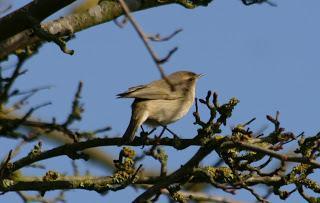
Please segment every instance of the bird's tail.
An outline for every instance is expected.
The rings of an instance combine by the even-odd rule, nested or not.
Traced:
[[[143,111],[144,112],[138,111],[133,111],[132,114],[130,122],[122,138],[123,143],[130,143],[134,140],[135,134],[138,128],[144,123],[147,118],[148,117],[147,112]]]

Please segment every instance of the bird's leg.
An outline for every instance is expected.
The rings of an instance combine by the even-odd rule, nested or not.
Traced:
[[[142,148],[144,148],[145,144],[146,141],[148,136],[153,133],[156,129],[157,128],[154,128],[150,131],[149,132],[145,131],[142,125],[140,126],[142,131],[140,132],[140,136],[142,139],[143,143]]]
[[[180,138],[177,134],[172,131],[165,125],[166,126],[162,125],[161,126],[165,129],[163,130],[167,130],[170,134],[172,134],[174,139],[180,139]]]
[[[166,126],[164,126],[161,132],[158,137],[158,138],[162,138],[161,137],[164,133],[166,129]]]
[[[140,127],[142,131],[142,132],[146,132],[145,131],[142,125]]]
[[[160,134],[158,135],[160,136],[155,135],[154,138],[154,143],[149,151],[151,155],[151,151],[152,152],[156,149],[160,142],[160,140],[165,131],[166,128],[164,126]],[[155,129],[154,127],[153,131]]]
[[[153,133],[156,129],[157,128],[153,128],[149,133],[149,135]]]
[[[142,139],[142,144],[141,149],[143,149],[145,145],[146,140],[149,134],[149,133],[145,131],[142,125],[140,126],[142,131],[140,132],[140,136]]]
[[[140,127],[142,131],[141,133],[148,135],[149,135],[156,129],[153,129],[149,132],[148,132],[145,130],[144,129],[142,125]]]
[[[142,132],[144,136],[147,136],[153,133],[156,129],[157,128],[154,128],[150,131],[149,132],[145,131],[142,125],[140,126],[142,130],[141,134]]]

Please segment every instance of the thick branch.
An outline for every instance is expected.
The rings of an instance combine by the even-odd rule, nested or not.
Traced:
[[[199,149],[197,152],[187,163],[170,175],[163,180],[158,182],[157,184],[150,188],[141,195],[134,200],[133,202],[145,202],[155,195],[162,189],[166,188],[170,185],[176,182],[180,182],[179,180],[186,178],[185,176],[187,175],[191,176],[194,168],[199,165],[200,161],[201,161],[217,147],[220,143],[218,142],[212,142],[214,143],[209,143]]]
[[[39,119],[35,118],[31,118],[27,120],[29,121],[25,121],[22,126],[27,127],[31,132],[31,134],[37,134],[44,135],[46,139],[47,137],[51,142],[60,143],[58,144],[72,143],[74,142],[63,129],[62,131],[58,128],[53,131],[48,131],[48,129],[52,129],[52,124],[44,122],[39,121]],[[110,155],[97,148],[91,148],[83,150],[83,153],[88,155],[90,157],[90,161],[92,161],[107,169],[111,169],[110,170],[114,168],[113,161],[114,158]],[[4,115],[0,115],[0,120],[5,119],[3,120],[4,122],[7,118],[7,122],[13,122],[11,121],[21,120],[21,116],[20,116],[13,114],[6,114]],[[148,170],[144,170],[144,174],[148,176],[151,175],[155,175],[155,172]],[[5,112],[10,111],[9,109],[5,109]]]
[[[80,31],[95,25],[111,21],[124,14],[120,4],[116,1],[101,1],[99,4],[91,8],[85,12],[81,13],[72,14],[67,16],[41,25],[43,29],[54,35],[61,36],[69,35]],[[26,30],[1,42],[0,43],[0,59],[4,58],[15,51],[15,50],[20,49],[32,44],[44,41],[38,37],[34,35],[29,35],[33,32],[30,30]],[[156,0],[150,0],[146,1],[142,0],[128,0],[126,3],[132,12],[146,9],[163,5],[174,3],[178,3],[188,8],[193,8],[197,6],[202,5],[206,6],[210,1],[205,1],[201,0],[195,1],[190,2],[190,1],[181,0],[177,1],[173,0],[160,1]]]
[[[10,172],[15,171],[21,168],[36,162],[54,157],[66,155],[74,159],[74,154],[78,151],[84,150],[90,148],[102,146],[117,146],[122,145],[122,138],[97,138],[91,140],[75,143],[62,145],[62,146],[37,154],[29,155],[15,162],[14,161],[10,167]],[[251,144],[246,144],[241,142],[223,141],[216,142],[214,138],[209,144],[213,144],[214,147],[208,148],[212,150],[216,147],[221,144],[225,148],[239,147],[251,151],[267,154],[272,157],[276,158],[280,160],[285,161],[309,164],[316,168],[320,168],[320,163],[313,160],[308,160],[307,158],[296,156],[282,155],[271,150],[259,147],[255,145]],[[180,139],[178,140],[165,137],[161,139],[143,139],[137,136],[131,144],[130,142],[130,146],[145,146],[149,145],[152,146],[156,144],[161,145],[171,146],[177,149],[183,149],[190,146],[201,146],[202,144],[199,140],[195,139]],[[190,161],[196,161],[194,158],[209,152],[206,150],[200,150]]]
[[[108,187],[116,185],[115,177],[111,176],[59,176],[53,180],[46,180],[42,177],[30,177],[26,176],[18,180],[13,180],[5,179],[2,185],[0,183],[0,192],[15,191],[45,191],[54,190],[77,189],[83,189],[88,190],[101,191],[103,187]],[[248,185],[265,184],[275,184],[281,181],[281,176],[266,177],[262,177],[253,175],[244,182]],[[160,182],[164,182],[164,181],[173,176],[169,176],[159,177],[139,177],[132,185],[156,185]],[[193,179],[190,180],[190,183],[209,183],[210,185],[210,180],[201,178],[201,181],[197,181],[200,179],[195,175]],[[178,179],[174,179],[176,180],[171,180],[171,183],[180,183]]]
[[[10,180],[3,180],[3,185],[0,186],[2,192],[13,191],[46,191],[54,190],[77,189],[81,189],[101,191],[103,187],[106,191],[109,184],[111,186],[115,184],[113,178],[110,176],[94,178],[90,178],[83,176],[85,177],[62,177],[55,180],[42,180],[42,177],[37,177],[32,180],[22,180],[18,181]]]
[[[75,143],[62,145],[62,146],[37,154],[29,155],[13,163],[10,167],[10,171],[15,171],[21,168],[31,164],[35,162],[47,159],[54,157],[65,155],[72,156],[75,152],[90,148],[102,146],[118,146],[122,144],[122,138],[97,138],[91,140]],[[188,146],[197,145],[201,145],[200,142],[193,139],[180,139],[178,144],[175,139],[165,138],[160,139],[162,140],[153,139],[149,139],[145,140],[137,136],[134,141],[130,145],[132,146],[153,145],[157,144],[170,146],[174,147],[178,149],[182,149]]]
[[[22,31],[33,27],[32,23],[28,20],[27,15],[31,16],[39,22],[39,23],[49,16],[68,5],[76,0],[54,0],[56,1],[48,0],[36,0],[31,2],[23,7],[8,15],[0,19],[0,42]]]

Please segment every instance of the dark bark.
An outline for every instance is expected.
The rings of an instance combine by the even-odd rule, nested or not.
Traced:
[[[54,13],[68,5],[74,2],[76,0],[34,0],[32,2],[0,19],[0,42],[26,29],[32,28],[34,26],[32,22],[30,22],[29,17],[31,17],[40,23],[42,21]]]

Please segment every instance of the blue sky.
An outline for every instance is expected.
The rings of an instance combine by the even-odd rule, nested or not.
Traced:
[[[135,16],[145,31],[151,34],[159,33],[164,35],[169,34],[180,27],[185,30],[168,42],[152,44],[158,54],[164,56],[174,45],[180,48],[165,66],[165,72],[169,73],[179,70],[188,70],[206,75],[198,82],[197,97],[204,97],[208,90],[217,91],[222,102],[234,96],[241,100],[225,130],[226,135],[231,127],[257,117],[256,121],[252,124],[252,128],[257,130],[268,124],[265,118],[267,114],[274,114],[279,109],[282,125],[289,131],[299,133],[303,131],[309,136],[319,132],[320,98],[319,91],[320,59],[319,55],[320,43],[320,31],[317,21],[320,17],[319,9],[320,2],[316,0],[304,1],[294,0],[272,1],[279,6],[271,7],[266,4],[247,7],[237,0],[216,0],[208,6],[190,10],[177,5],[166,6],[135,13]],[[129,24],[122,29],[109,22],[86,30],[76,34],[76,38],[68,43],[69,48],[76,50],[74,56],[65,55],[53,44],[47,44],[41,48],[40,53],[24,64],[29,72],[16,83],[16,87],[30,88],[46,85],[53,85],[52,89],[40,93],[31,99],[30,106],[50,101],[54,104],[35,112],[36,116],[49,120],[54,117],[62,122],[70,111],[71,103],[78,81],[82,80],[84,84],[82,100],[85,105],[85,112],[82,121],[74,126],[80,129],[94,129],[109,125],[113,127],[110,135],[120,136],[127,126],[130,115],[130,105],[132,101],[116,99],[115,95],[131,86],[146,83],[159,78],[159,73],[139,38]],[[101,202],[127,201],[138,195],[134,190],[130,189],[102,196],[93,192],[79,191],[68,192],[67,196],[70,202],[82,201]],[[170,127],[182,137],[190,138],[195,134],[197,127],[193,125],[193,118],[191,113]],[[173,170],[185,162],[197,148],[193,148],[183,151],[178,151],[166,148],[169,154],[169,169]],[[67,158],[61,157],[47,162],[51,168],[61,172],[70,171],[71,167]],[[2,139],[0,145],[2,149],[0,155],[4,156],[12,146],[12,140]],[[79,162],[84,172],[87,168],[101,175],[110,174],[104,170],[90,167],[90,163]],[[13,193],[1,197],[0,202],[18,201],[18,197]],[[234,196],[237,200],[254,201],[248,192],[241,192],[239,196]],[[120,150],[116,148],[101,148],[110,154],[117,154]],[[145,167],[159,167],[158,163],[150,159]],[[217,158],[214,152],[205,162],[212,163]],[[209,193],[222,195],[221,191],[213,190]],[[298,202],[297,196],[293,196],[289,202]],[[13,1],[14,5],[21,5],[23,1]],[[271,198],[272,202],[281,202],[276,198]],[[46,172],[38,170],[36,174],[43,174]],[[270,124],[267,132],[273,128]],[[54,146],[47,144],[47,149]],[[204,109],[203,114],[207,113]]]

